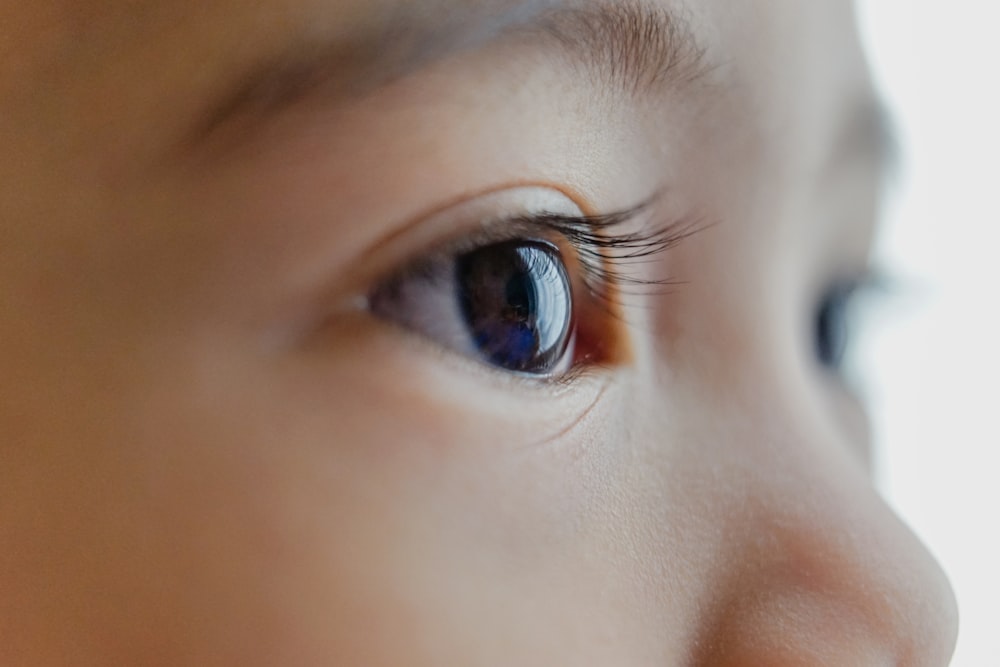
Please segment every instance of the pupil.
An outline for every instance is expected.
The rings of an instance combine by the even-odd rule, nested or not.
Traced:
[[[556,248],[541,242],[510,241],[481,248],[460,257],[456,264],[457,298],[475,349],[487,360],[497,366],[510,371],[539,374],[552,372],[565,355],[571,333],[572,311],[571,288],[565,267]]]

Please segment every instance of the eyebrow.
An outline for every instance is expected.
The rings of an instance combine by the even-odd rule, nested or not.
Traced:
[[[384,17],[381,23],[346,39],[296,46],[250,68],[205,115],[200,134],[207,134],[241,116],[264,121],[305,99],[320,95],[331,105],[357,99],[453,55],[473,51],[503,39],[522,38],[540,47],[552,46],[570,68],[589,74],[590,82],[618,94],[637,96],[700,79],[708,70],[704,51],[682,14],[641,0],[571,3],[554,0],[487,0],[462,11],[442,9],[448,19],[434,21],[435,11],[417,11],[411,3]]]

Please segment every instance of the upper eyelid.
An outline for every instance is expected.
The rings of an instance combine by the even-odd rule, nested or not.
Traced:
[[[661,224],[651,222],[656,210],[654,197],[632,207],[604,214],[576,215],[547,212],[520,214],[481,221],[476,231],[439,243],[420,253],[401,270],[397,270],[382,282],[390,282],[408,275],[412,277],[466,252],[470,252],[486,245],[519,239],[548,241],[565,250],[569,247],[574,254],[572,263],[577,265],[582,283],[594,297],[611,306],[620,306],[619,297],[627,287],[647,289],[677,285],[678,281],[667,275],[640,276],[636,265],[651,261],[708,226],[697,216],[687,216]]]
[[[532,216],[519,215],[508,218],[502,218],[490,221],[482,221],[473,232],[466,231],[447,240],[436,243],[418,256],[417,263],[439,259],[444,259],[472,251],[487,245],[520,239],[546,241],[557,241],[557,231],[540,223]]]
[[[631,248],[642,242],[643,235],[635,232],[614,236],[610,231],[635,219],[646,208],[646,204],[610,214],[592,215],[573,215],[544,212],[536,214],[519,214],[482,220],[473,232],[466,231],[447,240],[438,242],[418,253],[409,266],[418,267],[427,263],[444,260],[472,251],[487,245],[519,239],[545,241],[564,249],[569,246],[577,253],[597,259],[614,259],[601,257],[602,251]]]
[[[660,262],[658,256],[694,234],[715,224],[683,203],[683,198],[657,190],[626,207],[606,207],[570,187],[551,182],[527,182],[509,184],[466,194],[397,223],[359,252],[356,268],[337,293],[328,293],[327,302],[340,303],[325,309],[353,308],[362,303],[373,288],[436,258],[441,259],[488,244],[522,238],[552,241],[578,266],[570,267],[575,277],[581,277],[592,295],[613,305],[632,288],[641,296],[650,290],[678,285],[682,282],[667,273],[670,262]],[[658,266],[646,268],[656,258]]]

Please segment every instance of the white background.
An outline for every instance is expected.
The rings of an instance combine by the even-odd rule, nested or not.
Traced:
[[[953,667],[1000,667],[1000,457],[1000,204],[1000,4],[992,0],[859,0],[862,27],[878,82],[895,115],[906,164],[887,221],[881,253],[883,265],[902,282],[902,295],[873,328],[865,353],[881,454],[881,481],[890,501],[941,561],[956,590],[962,615],[959,643]]]

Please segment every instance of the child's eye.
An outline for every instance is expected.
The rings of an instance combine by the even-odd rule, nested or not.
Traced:
[[[396,276],[378,288],[369,298],[372,313],[423,335],[446,347],[507,371],[542,376],[552,376],[566,370],[572,354],[575,316],[571,280],[559,249],[549,242],[537,240],[510,240],[490,243],[464,252],[437,255],[425,260]]]
[[[586,215],[562,194],[539,188],[518,188],[477,200],[449,212],[437,221],[438,228],[469,228],[468,220],[478,221],[478,232],[438,250],[429,252],[378,284],[367,296],[368,310],[377,317],[399,325],[446,348],[503,371],[548,380],[567,380],[586,367],[614,368],[629,360],[629,339],[620,312],[624,287],[640,290],[670,282],[659,279],[653,259],[701,229],[696,219],[686,216],[662,225],[652,220],[650,202],[608,214]]]

